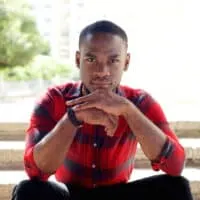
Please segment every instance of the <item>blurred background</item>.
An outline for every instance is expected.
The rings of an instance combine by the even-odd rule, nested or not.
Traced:
[[[129,38],[129,51],[131,54],[131,64],[129,70],[124,75],[122,83],[137,88],[142,88],[151,93],[153,97],[159,101],[170,121],[177,120],[200,120],[200,94],[199,90],[200,82],[200,28],[199,24],[200,18],[200,11],[199,13],[200,2],[191,0],[170,0],[166,1],[162,0],[122,0],[124,1],[108,0],[0,0],[0,109],[1,111],[0,120],[27,120],[35,99],[51,85],[79,79],[79,75],[74,63],[74,55],[77,48],[78,35],[83,27],[89,23],[102,19],[112,20],[126,30]],[[8,112],[9,108],[13,115]]]

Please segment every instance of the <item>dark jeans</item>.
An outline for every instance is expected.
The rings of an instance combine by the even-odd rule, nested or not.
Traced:
[[[66,185],[61,186],[56,183],[48,181],[49,182],[45,182],[34,180],[25,180],[21,182],[14,188],[12,196],[12,200],[84,200],[82,199],[91,200],[99,199],[106,200],[118,199],[127,200],[189,200],[193,200],[190,190],[189,182],[183,177],[173,177],[166,175],[156,175],[158,176],[153,176],[132,182],[124,184],[118,184],[110,186],[103,187],[99,187],[92,189],[87,189],[76,186],[70,185],[64,186]]]

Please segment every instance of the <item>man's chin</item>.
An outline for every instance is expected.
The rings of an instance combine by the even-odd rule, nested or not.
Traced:
[[[92,88],[90,90],[91,92],[99,89],[101,90],[112,91],[113,89],[114,88],[110,85],[93,85],[89,88]]]

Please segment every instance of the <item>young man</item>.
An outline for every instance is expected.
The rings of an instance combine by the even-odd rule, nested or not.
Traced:
[[[180,175],[184,167],[185,155],[184,150],[175,134],[171,129],[159,104],[145,91],[141,89],[135,89],[120,85],[122,75],[128,68],[130,60],[130,55],[127,51],[128,43],[127,35],[121,27],[109,21],[98,21],[83,28],[79,38],[79,49],[76,53],[76,64],[80,71],[80,83],[68,83],[50,88],[46,93],[37,103],[32,115],[26,137],[26,147],[24,157],[25,169],[31,180],[25,180],[18,184],[13,191],[13,199],[18,200],[45,200],[91,199],[98,198],[111,199],[120,198],[142,200],[150,199],[159,200],[187,200],[192,199],[188,181]],[[165,174],[150,177],[129,183],[129,178],[134,168],[134,159],[138,142],[141,146],[142,150],[151,163],[153,170],[162,170]],[[61,188],[59,184],[47,181],[53,173],[58,181],[64,183]]]

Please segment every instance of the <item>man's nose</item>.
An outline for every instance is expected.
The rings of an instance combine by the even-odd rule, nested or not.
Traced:
[[[95,73],[100,76],[106,76],[110,75],[110,69],[108,65],[106,64],[101,63],[103,64],[98,64],[96,68]]]

